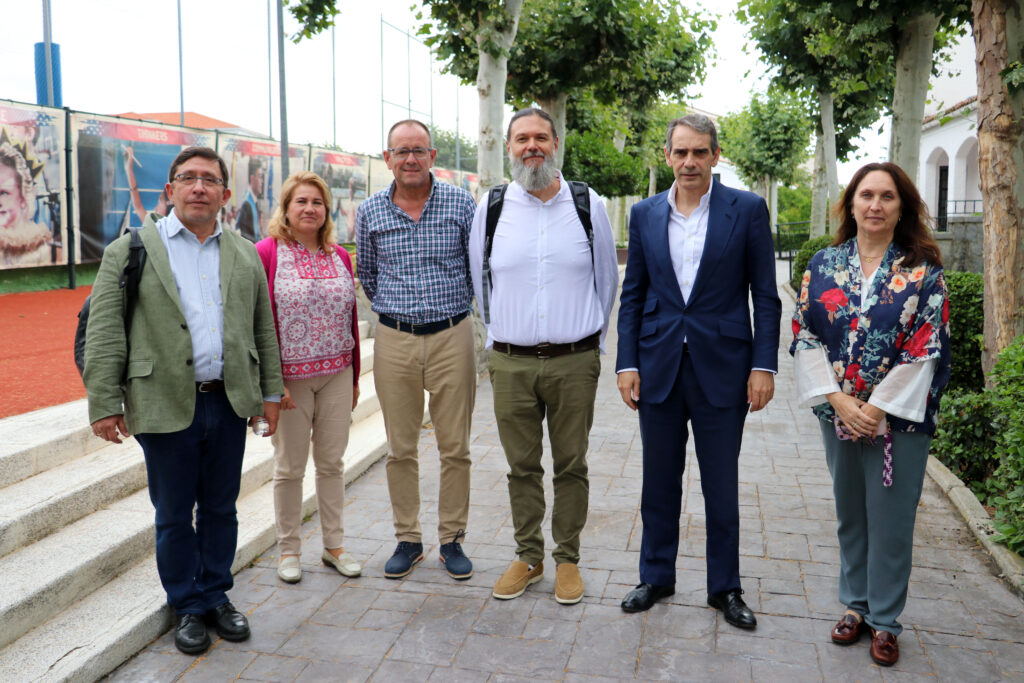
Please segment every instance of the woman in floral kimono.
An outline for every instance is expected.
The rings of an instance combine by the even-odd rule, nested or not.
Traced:
[[[865,631],[872,635],[870,653],[876,663],[889,667],[899,659],[897,640],[902,628],[897,619],[905,606],[912,559],[913,531],[939,400],[950,373],[948,303],[939,250],[929,232],[927,210],[910,178],[894,163],[872,163],[856,171],[837,208],[842,222],[833,244],[813,256],[805,273],[793,322],[794,340],[792,345],[800,406],[812,407],[820,422],[828,468],[833,478],[840,551],[839,599],[848,608],[831,633],[832,641],[843,646],[857,642]]]

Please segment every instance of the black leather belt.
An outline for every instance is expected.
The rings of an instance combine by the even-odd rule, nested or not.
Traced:
[[[225,386],[223,380],[209,380],[211,381],[196,382],[196,389],[198,393],[206,393],[223,392]]]
[[[435,333],[453,327],[463,320],[468,314],[468,310],[450,318],[423,324],[415,323],[410,323],[397,320],[384,314],[379,314],[379,322],[390,328],[403,332],[410,333],[416,335],[426,335]]]
[[[545,343],[534,346],[521,346],[494,341],[492,346],[493,350],[502,353],[513,355],[529,356],[541,359],[551,358],[598,348],[600,337],[600,331],[576,342],[556,344]]]

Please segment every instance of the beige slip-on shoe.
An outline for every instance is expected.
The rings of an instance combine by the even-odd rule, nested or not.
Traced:
[[[338,572],[347,577],[357,577],[361,575],[361,566],[350,554],[343,552],[337,559],[325,548],[322,555],[322,562],[326,565],[335,568]]]
[[[283,581],[287,583],[296,583],[300,581],[302,577],[302,572],[299,556],[285,556],[280,561],[277,570],[278,577]]]
[[[569,605],[580,602],[584,593],[584,584],[577,565],[570,563],[564,563],[556,565],[555,594],[557,603]]]
[[[522,594],[528,586],[539,581],[543,578],[543,562],[539,562],[531,571],[528,564],[516,559],[496,583],[492,593],[493,597],[504,600],[516,598]]]

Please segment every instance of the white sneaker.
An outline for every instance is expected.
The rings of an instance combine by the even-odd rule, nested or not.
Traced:
[[[302,577],[302,570],[298,556],[288,556],[281,559],[277,569],[278,577],[283,581],[289,583],[296,583],[300,581]]]
[[[322,560],[325,565],[333,567],[340,573],[347,577],[358,577],[361,573],[361,565],[349,554],[343,552],[340,556],[336,558],[325,548],[322,555]]]

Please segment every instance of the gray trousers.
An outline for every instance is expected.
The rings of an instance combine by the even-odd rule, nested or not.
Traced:
[[[882,485],[883,440],[879,437],[873,447],[865,441],[844,441],[837,438],[833,423],[820,422],[828,467],[833,479],[840,551],[839,601],[862,616],[870,627],[899,635],[903,629],[897,619],[905,607],[912,562],[913,536],[917,507],[921,495],[931,437],[925,433],[893,432],[893,485],[887,489]]]

